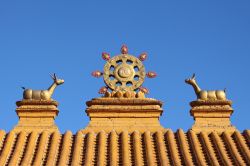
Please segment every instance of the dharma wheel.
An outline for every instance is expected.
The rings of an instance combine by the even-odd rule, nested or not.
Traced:
[[[104,81],[109,88],[113,90],[132,91],[138,89],[142,84],[144,82],[145,76],[146,75],[144,66],[141,61],[137,58],[131,55],[127,54],[122,54],[120,55],[114,56],[114,57],[108,60],[104,67],[104,71],[103,75]]]
[[[105,52],[102,53],[102,58],[107,62],[105,63],[103,72],[97,70],[93,72],[92,71],[92,76],[98,78],[102,76],[103,76],[106,86],[101,87],[99,91],[100,94],[104,94],[109,91],[107,90],[109,89],[112,91],[116,92],[120,91],[121,92],[134,91],[138,90],[145,94],[149,92],[147,88],[143,87],[142,86],[146,76],[149,78],[154,78],[157,74],[154,72],[145,72],[145,68],[142,62],[147,59],[147,54],[145,53],[140,54],[138,58],[134,56],[128,54],[128,50],[127,46],[123,45],[121,49],[121,54],[113,57],[111,59],[110,54],[109,54]]]

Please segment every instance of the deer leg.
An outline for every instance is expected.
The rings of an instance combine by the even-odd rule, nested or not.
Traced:
[[[48,90],[45,90],[41,91],[41,99],[44,100],[48,100],[52,97],[51,96]]]
[[[199,99],[203,100],[207,100],[208,98],[208,92],[203,90],[201,91],[200,92],[198,98]]]
[[[223,90],[220,90],[216,91],[216,96],[218,100],[226,100],[226,95],[224,91]]]

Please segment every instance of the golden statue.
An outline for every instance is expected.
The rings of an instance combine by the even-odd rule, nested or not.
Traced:
[[[102,58],[107,61],[107,62],[104,67],[104,72],[98,71],[96,71],[92,72],[92,76],[96,77],[100,77],[103,76],[106,86],[102,87],[99,91],[100,94],[105,94],[106,97],[123,97],[127,98],[136,97],[142,98],[144,94],[148,93],[148,92],[147,88],[141,87],[143,83],[146,76],[150,78],[152,78],[156,77],[156,73],[154,72],[150,72],[146,73],[145,68],[142,62],[143,61],[147,58],[147,54],[146,53],[142,53],[138,58],[134,56],[128,54],[128,47],[124,45],[123,45],[121,49],[121,54],[113,57],[111,58],[109,54],[107,53],[102,53]],[[140,92],[136,93],[137,89]],[[110,90],[111,92],[107,91]]]
[[[196,84],[195,75],[194,73],[193,76],[190,78],[185,80],[186,83],[192,85],[197,96],[197,99],[200,100],[226,100],[226,95],[225,90],[201,90],[197,83]]]
[[[52,74],[54,75],[51,75],[51,77],[53,80],[54,81],[52,85],[46,90],[38,90],[26,89],[23,87],[24,90],[23,95],[23,99],[25,99],[32,100],[30,99],[39,100],[50,100],[52,95],[53,95],[55,88],[59,85],[63,84],[64,82],[64,80],[60,79],[59,80],[56,76],[56,74]]]

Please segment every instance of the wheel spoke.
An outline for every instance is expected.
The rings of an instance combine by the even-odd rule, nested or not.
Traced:
[[[114,71],[109,71],[109,75],[115,76],[114,75]]]
[[[125,59],[122,59],[122,63],[125,64],[126,64],[127,60],[128,59],[123,58]]]
[[[112,80],[109,80],[109,84],[108,82],[109,86],[116,86],[116,82],[118,82],[118,80],[116,79]]]
[[[113,65],[115,68],[116,64],[117,66],[116,61],[113,61],[110,63],[112,67]]]
[[[136,74],[134,75],[138,75],[136,76],[140,77],[140,72],[139,71],[134,73]]]

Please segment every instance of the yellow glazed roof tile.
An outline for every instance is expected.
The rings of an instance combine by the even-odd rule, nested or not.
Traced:
[[[44,131],[40,133],[36,132],[14,132],[6,133],[3,131],[0,132],[0,164],[3,165],[249,165],[250,161],[249,130],[245,130],[243,133],[226,131],[221,133],[213,132],[208,133],[206,132],[196,133],[191,130],[185,133],[180,129],[175,133],[170,130],[151,132],[141,132],[137,131],[131,132],[124,131],[119,133],[115,131],[107,132],[96,132],[90,131],[85,133],[80,131],[74,135],[68,130],[64,135],[57,132],[51,132]]]

